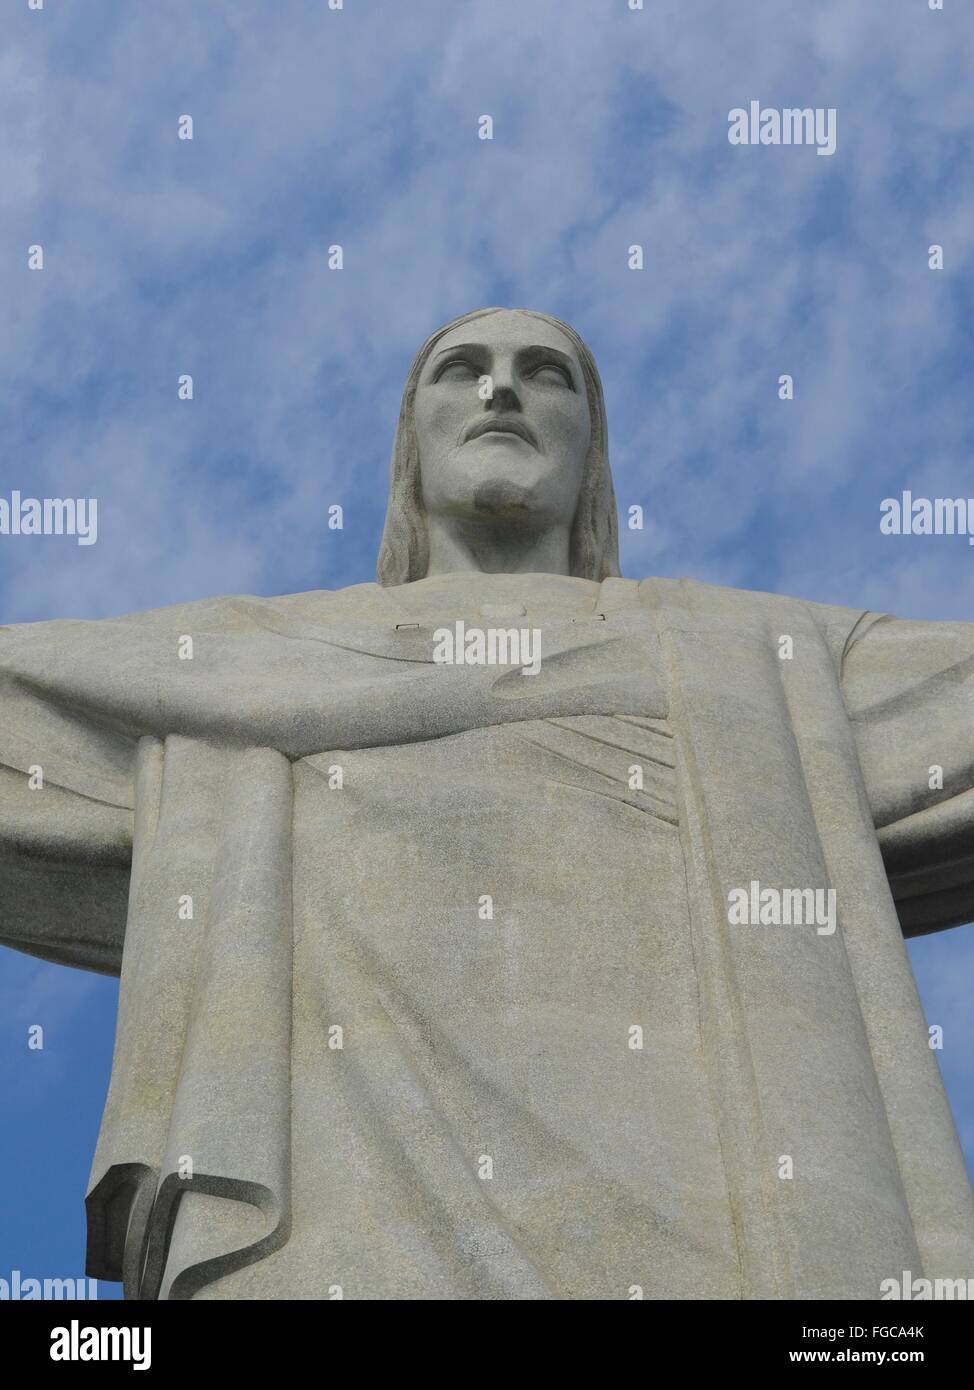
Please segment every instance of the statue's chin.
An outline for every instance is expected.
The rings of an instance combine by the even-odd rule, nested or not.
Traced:
[[[482,517],[523,517],[530,512],[530,490],[523,485],[510,480],[496,479],[479,483],[474,490],[472,500],[475,513]]]

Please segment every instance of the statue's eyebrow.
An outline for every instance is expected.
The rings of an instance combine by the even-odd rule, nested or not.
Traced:
[[[575,381],[575,367],[572,358],[567,354],[551,346],[540,344],[535,344],[519,349],[515,355],[519,366],[529,366],[538,361],[553,361],[565,369],[571,381]],[[453,345],[434,354],[431,360],[431,365],[442,357],[450,355],[474,354],[485,360],[490,354],[483,344],[468,343]]]
[[[434,355],[432,361],[437,361],[440,357],[452,354],[473,353],[481,356],[485,355],[485,348],[483,344],[467,343],[469,344],[457,344],[447,348],[443,349]]]
[[[574,381],[575,375],[573,359],[567,354],[553,347],[546,345],[532,345],[519,350],[516,354],[517,364],[529,366],[538,361],[552,361],[563,367],[568,374],[570,379]]]

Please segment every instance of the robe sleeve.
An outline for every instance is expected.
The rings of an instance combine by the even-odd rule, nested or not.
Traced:
[[[98,724],[96,716],[45,698],[23,674],[22,652],[57,650],[63,659],[65,642],[77,644],[79,662],[85,658],[78,625],[53,622],[0,628],[0,943],[44,959],[108,974],[119,974],[125,929],[133,827],[133,776],[136,741]]]
[[[904,935],[920,935],[974,920],[974,624],[904,620],[869,614],[859,623],[843,662],[843,688],[857,742],[860,763],[880,846]]]

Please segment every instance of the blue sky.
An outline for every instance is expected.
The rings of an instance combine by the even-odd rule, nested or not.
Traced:
[[[677,575],[924,618],[974,618],[974,550],[960,538],[880,536],[879,502],[907,488],[921,496],[972,496],[974,194],[971,127],[974,24],[965,0],[931,11],[926,0],[649,0],[636,12],[623,0],[348,0],[336,11],[323,0],[159,0],[46,0],[42,11],[8,0],[0,40],[0,299],[2,494],[98,497],[99,542],[83,548],[67,537],[0,537],[0,622],[105,616],[227,593],[277,594],[373,579],[399,395],[411,355],[434,327],[486,303],[540,308],[572,322],[593,349],[604,380],[618,503],[645,507],[646,529],[622,534],[623,573]],[[64,1277],[83,1272],[83,1196],[110,1067],[116,982],[0,951],[0,1073],[4,1124],[0,1270]],[[946,1028],[941,1065],[970,1162],[974,1166],[974,931],[965,927],[910,946],[928,1018]],[[838,146],[832,158],[807,147],[731,147],[727,112],[749,104],[836,107]],[[43,1022],[47,1046],[25,1061],[24,1030]],[[27,271],[27,246],[44,245],[44,272]],[[328,505],[344,505],[344,531],[326,528]],[[194,401],[176,399],[180,374],[194,375]],[[795,401],[777,399],[780,374],[794,376]],[[945,270],[928,269],[929,244],[944,245]],[[194,116],[193,142],[176,139],[180,115]],[[329,271],[327,248],[342,244],[345,268]],[[645,269],[627,268],[632,243],[644,246]],[[481,115],[493,116],[494,140],[477,139]]]

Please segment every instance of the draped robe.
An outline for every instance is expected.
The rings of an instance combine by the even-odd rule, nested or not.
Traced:
[[[87,1197],[89,1276],[123,1281],[127,1298],[876,1298],[888,1277],[974,1277],[974,1201],[902,938],[974,919],[974,625],[917,621],[697,583],[476,574],[273,598],[229,597],[96,622],[58,621],[0,629],[0,942],[46,959],[121,976],[114,1066]],[[541,631],[541,670],[437,664],[435,631],[456,621]],[[755,881],[763,888],[835,890],[838,926],[731,924],[728,894]]]

